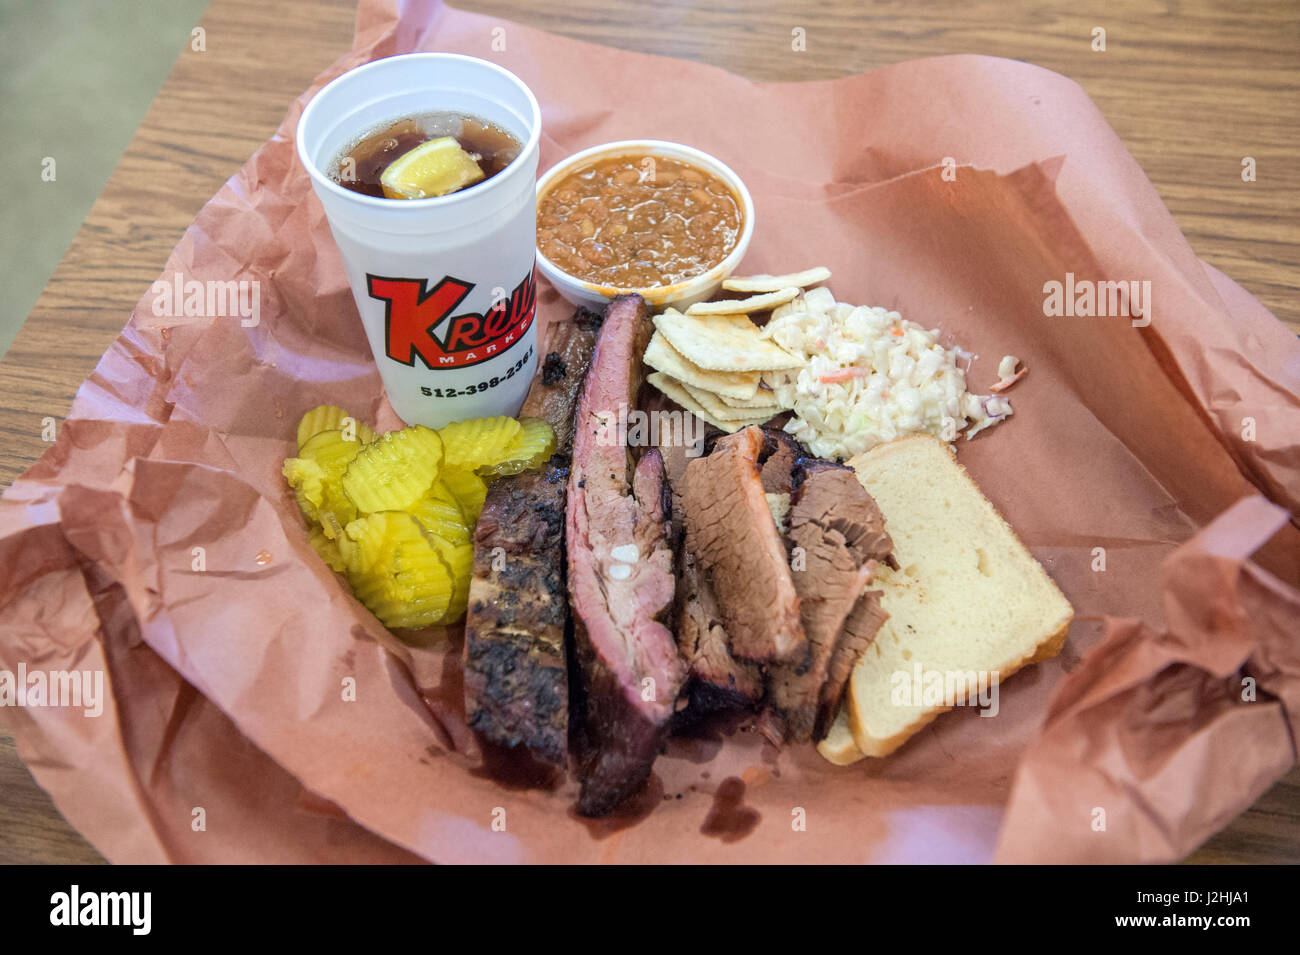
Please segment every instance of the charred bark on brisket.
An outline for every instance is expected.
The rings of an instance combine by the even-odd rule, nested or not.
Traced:
[[[475,533],[475,564],[470,586],[464,655],[466,717],[469,726],[491,742],[509,747],[524,746],[540,759],[559,768],[568,762],[569,694],[565,642],[570,626],[564,544],[566,500],[575,407],[591,361],[601,317],[580,308],[571,321],[552,328],[549,352],[526,397],[520,416],[544,417],[556,433],[557,453],[541,469],[498,479],[489,490]]]

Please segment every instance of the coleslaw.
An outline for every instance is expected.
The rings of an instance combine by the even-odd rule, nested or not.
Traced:
[[[784,429],[820,457],[844,459],[906,434],[929,433],[951,443],[963,432],[968,439],[1012,414],[1011,403],[1002,396],[970,394],[959,358],[974,358],[968,352],[939,345],[937,333],[882,307],[857,306],[836,302],[828,288],[814,288],[775,310],[761,334],[806,362],[801,369],[773,373],[769,382],[782,405],[796,412]]]

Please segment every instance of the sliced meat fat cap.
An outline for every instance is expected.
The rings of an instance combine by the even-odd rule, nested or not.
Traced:
[[[666,492],[662,459],[657,450],[648,451],[632,469],[624,443],[609,440],[610,418],[633,406],[642,380],[641,356],[652,328],[644,301],[638,296],[622,296],[609,304],[580,401],[567,496],[566,539],[569,596],[574,620],[575,699],[580,701],[581,724],[575,727],[576,764],[581,785],[579,812],[588,815],[605,814],[642,787],[667,735],[685,672],[677,653],[676,641],[664,623],[670,616],[676,587],[669,536],[671,505]]]
[[[872,560],[884,563],[891,559],[893,545],[888,533],[885,519],[875,501],[857,479],[851,468],[820,459],[803,458],[797,464],[794,490],[791,497],[790,530],[799,524],[814,522],[825,531],[838,531],[860,565]]]

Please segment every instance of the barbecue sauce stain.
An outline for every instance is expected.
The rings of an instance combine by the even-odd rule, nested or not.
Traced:
[[[592,838],[602,840],[644,821],[665,797],[664,785],[658,776],[653,773],[638,793],[626,800],[610,813],[602,817],[588,817],[580,815],[574,806],[569,807],[568,814],[571,819],[584,824]]]
[[[700,831],[705,836],[716,837],[725,843],[734,843],[750,835],[762,817],[758,811],[743,805],[746,786],[742,779],[732,776],[721,783],[714,795],[714,801]]]

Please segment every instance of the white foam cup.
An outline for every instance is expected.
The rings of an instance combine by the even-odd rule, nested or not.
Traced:
[[[535,267],[535,187],[541,124],[540,107],[530,90],[512,73],[486,60],[445,53],[414,53],[376,60],[343,74],[321,89],[305,107],[297,128],[297,150],[329,222],[390,403],[404,422],[435,427],[470,417],[517,414],[537,366]],[[362,137],[399,120],[442,110],[469,114],[507,130],[523,145],[519,156],[497,175],[459,192],[436,198],[401,200],[371,197],[347,189],[330,177],[336,159]]]

